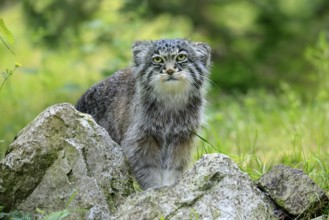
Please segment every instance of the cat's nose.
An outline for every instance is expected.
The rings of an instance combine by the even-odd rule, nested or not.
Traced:
[[[166,73],[170,75],[172,75],[175,71],[173,69],[169,68],[170,69],[166,69]]]

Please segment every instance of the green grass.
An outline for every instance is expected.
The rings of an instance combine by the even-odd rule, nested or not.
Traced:
[[[234,96],[230,95],[212,94],[207,114],[208,118],[208,122],[201,131],[200,136],[206,140],[199,140],[196,158],[200,157],[204,153],[220,152],[230,156],[238,163],[240,167],[251,175],[255,179],[266,172],[275,165],[282,163],[293,167],[302,169],[306,173],[325,190],[329,191],[329,162],[328,158],[329,154],[329,137],[328,133],[329,111],[329,101],[316,100],[309,102],[302,102],[302,98],[292,91],[288,86],[283,84],[281,92],[276,96],[269,92],[257,90],[243,95]]]
[[[207,113],[208,123],[203,129],[201,133],[203,140],[199,140],[199,149],[195,158],[199,158],[203,153],[212,152],[221,152],[230,156],[237,162],[242,169],[249,173],[252,178],[257,179],[275,165],[282,164],[301,169],[311,177],[317,184],[328,192],[329,188],[329,97],[329,45],[325,34],[321,32],[317,43],[306,50],[305,55],[309,61],[313,64],[318,87],[312,90],[305,89],[297,92],[284,82],[279,85],[279,90],[275,93],[264,90],[258,90],[250,91],[246,94],[228,95],[212,92],[210,96],[209,108]]]

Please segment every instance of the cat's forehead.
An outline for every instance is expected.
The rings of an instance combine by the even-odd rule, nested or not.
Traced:
[[[155,52],[162,54],[174,54],[184,49],[186,50],[187,45],[187,41],[183,39],[162,39],[164,40],[159,40],[154,42],[155,48],[154,46]]]

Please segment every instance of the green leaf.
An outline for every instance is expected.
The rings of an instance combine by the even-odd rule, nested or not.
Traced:
[[[19,216],[11,217],[10,220],[32,220],[32,218],[28,215],[21,215],[23,216]]]
[[[69,211],[65,209],[66,210],[58,211],[54,212],[49,214],[42,219],[44,220],[59,220],[63,219],[69,215],[70,213]]]
[[[74,199],[77,194],[77,191],[74,191],[72,195],[70,197],[67,203],[66,202],[66,207],[68,207]]]
[[[6,42],[10,45],[12,46],[13,45],[15,41],[13,35],[9,30],[5,24],[3,19],[1,17],[0,19],[0,37]]]
[[[36,208],[36,212],[41,214],[44,215],[47,213],[43,210],[38,208]]]

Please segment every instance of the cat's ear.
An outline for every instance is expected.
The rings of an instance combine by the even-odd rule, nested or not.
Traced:
[[[193,42],[192,44],[195,50],[197,55],[204,65],[208,67],[210,65],[211,53],[211,48],[208,44],[200,42]]]
[[[132,47],[133,59],[136,65],[138,65],[144,62],[145,55],[146,55],[150,48],[152,44],[152,41],[148,41],[144,40],[146,41],[137,41],[133,43]]]

